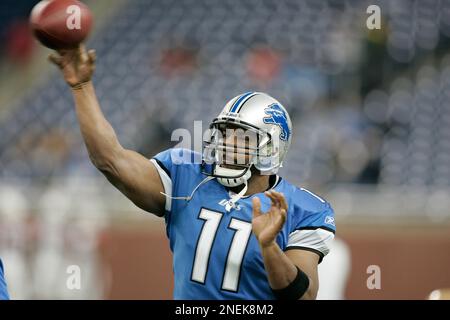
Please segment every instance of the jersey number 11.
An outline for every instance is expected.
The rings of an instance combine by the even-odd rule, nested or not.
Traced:
[[[242,261],[245,253],[252,229],[251,223],[234,218],[231,218],[228,228],[235,231],[228,253],[222,285],[222,290],[237,292],[238,288]],[[211,251],[223,213],[218,212],[202,208],[200,213],[199,218],[205,221],[198,240],[192,272],[191,279],[196,282],[204,284],[208,267]]]

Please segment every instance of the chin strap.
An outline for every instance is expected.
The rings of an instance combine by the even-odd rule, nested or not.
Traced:
[[[244,182],[244,186],[242,189],[239,193],[232,196],[225,206],[225,210],[228,212],[231,211],[232,208],[235,209],[237,208],[236,202],[239,201],[246,192],[248,188],[248,186],[247,181]]]
[[[214,174],[221,177],[217,177],[217,181],[221,184],[227,187],[236,187],[246,183],[247,180],[249,180],[252,174],[250,168],[242,169],[231,169],[222,167],[218,165],[214,169]],[[226,176],[234,177],[238,175],[238,178],[227,178]]]
[[[225,209],[228,213],[232,209],[236,209],[237,207],[236,202],[240,200],[245,194],[247,191],[248,187],[248,183],[245,179],[244,183],[244,186],[240,192],[232,196],[225,206]],[[171,199],[174,200],[181,200],[190,201],[193,197],[194,193],[198,190],[199,187],[208,182],[216,178],[216,177],[212,176],[208,176],[199,183],[193,190],[189,196],[175,197],[169,195],[161,191],[160,193],[166,197]]]
[[[159,192],[162,194],[166,197],[175,200],[181,200],[190,201],[192,198],[194,194],[200,186],[216,178],[212,176],[208,176],[199,183],[192,191],[190,196],[178,197],[173,197],[163,192]]]

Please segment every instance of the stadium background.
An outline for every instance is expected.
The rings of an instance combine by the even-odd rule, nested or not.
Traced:
[[[339,242],[335,255],[321,272],[331,285],[320,297],[355,299],[425,299],[433,289],[450,287],[450,103],[450,1],[425,0],[421,1],[397,0],[392,1],[220,0],[97,0],[86,2],[94,12],[95,28],[87,47],[97,49],[99,59],[94,80],[103,111],[116,130],[122,144],[149,157],[173,144],[170,132],[179,127],[192,129],[194,120],[209,122],[231,97],[251,89],[265,91],[278,98],[290,112],[294,125],[293,144],[281,175],[324,196],[335,208]],[[0,5],[0,255],[4,261],[12,299],[170,299],[172,283],[171,257],[162,220],[140,211],[111,186],[90,163],[78,129],[70,92],[55,68],[45,61],[49,51],[40,47],[31,37],[27,22],[34,0],[1,0]],[[381,30],[368,30],[366,8],[371,4],[380,5],[382,15]],[[66,286],[70,264],[81,267],[81,290],[69,290]],[[368,289],[371,266],[379,266],[381,273],[381,289]]]

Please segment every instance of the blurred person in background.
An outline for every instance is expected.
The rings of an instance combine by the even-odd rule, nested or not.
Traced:
[[[62,298],[67,299],[75,299],[83,297],[85,299],[99,299],[102,295],[102,277],[99,271],[99,266],[97,254],[98,235],[106,223],[106,216],[102,204],[80,191],[76,195],[69,192],[60,190],[60,186],[56,187],[50,186],[42,195],[38,204],[39,222],[39,235],[35,251],[33,255],[33,286],[35,296],[46,299]],[[82,281],[76,291],[69,289],[66,282],[61,280],[66,278],[74,267],[82,271]],[[75,199],[79,197],[84,199],[81,203]]]
[[[28,233],[28,225],[27,221],[29,216],[27,200],[24,193],[12,186],[2,186],[0,189],[0,255],[5,263],[4,269],[9,285],[9,294],[14,299],[26,299],[30,297],[29,265],[27,259],[27,245],[29,240]]]
[[[317,297],[317,300],[345,300],[345,292],[350,274],[351,268],[351,255],[350,248],[343,239],[336,237],[330,245],[330,252],[326,259],[319,266],[318,270],[320,286]]]

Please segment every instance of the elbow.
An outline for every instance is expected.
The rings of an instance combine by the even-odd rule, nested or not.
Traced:
[[[87,149],[89,158],[92,164],[99,170],[103,172],[108,172],[113,169],[116,162],[120,155],[123,149],[116,137],[116,136],[112,128],[109,131],[107,127],[102,129],[103,133],[100,137],[96,137],[95,139],[89,138],[90,139],[85,138],[85,142]]]
[[[314,290],[308,289],[299,300],[316,300],[317,298],[317,290]]]
[[[304,293],[299,299],[300,300],[315,300],[317,299],[318,289],[318,284],[314,282],[311,278],[307,277],[309,278],[309,283],[308,287]]]
[[[112,171],[114,167],[115,157],[113,152],[109,152],[111,153],[89,153],[89,158],[92,164],[100,171],[104,173],[110,172]]]
[[[280,289],[272,289],[273,294],[277,300],[316,300],[318,289],[318,283],[313,281],[313,280],[297,267],[298,272],[296,277],[287,287]]]
[[[105,158],[97,156],[89,155],[89,158],[91,162],[99,171],[103,172],[107,172],[110,167],[109,163]]]

